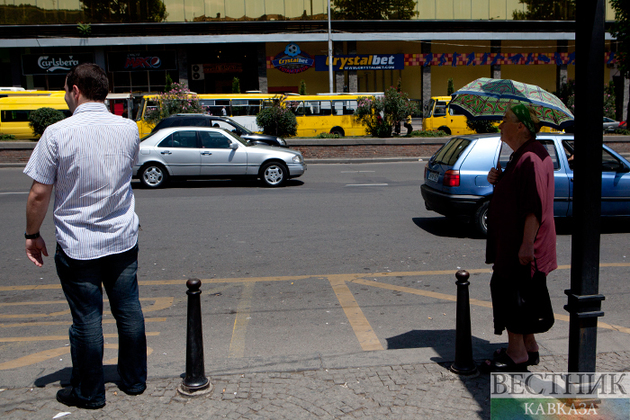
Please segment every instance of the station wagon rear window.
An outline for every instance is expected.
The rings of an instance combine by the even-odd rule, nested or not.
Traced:
[[[453,166],[457,161],[463,151],[467,148],[471,141],[466,139],[460,138],[454,138],[442,147],[436,154],[433,160],[433,163],[442,164],[449,166]]]

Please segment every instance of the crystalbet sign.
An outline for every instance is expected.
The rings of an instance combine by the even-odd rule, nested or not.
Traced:
[[[516,419],[573,419],[624,420],[630,419],[630,372],[602,373],[578,373],[527,372],[523,373],[492,373],[490,385],[491,397],[491,420]]]

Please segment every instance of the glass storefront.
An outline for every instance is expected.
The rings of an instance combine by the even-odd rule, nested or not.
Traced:
[[[314,20],[327,19],[327,0],[4,0],[0,6],[0,24],[16,25],[35,24],[76,24],[80,22],[99,23],[174,22],[235,21]],[[513,20],[515,13],[524,13],[527,7],[517,0],[416,0],[413,19],[420,20]],[[606,20],[614,20],[614,11],[607,3],[606,12]],[[558,4],[563,10],[571,10],[562,5],[573,3],[561,0]]]

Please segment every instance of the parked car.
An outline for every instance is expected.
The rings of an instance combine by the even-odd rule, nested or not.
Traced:
[[[621,123],[612,119],[607,117],[603,117],[603,132],[606,133],[611,133],[618,129],[619,128]]]
[[[240,177],[259,178],[266,186],[275,187],[284,185],[288,179],[301,176],[307,170],[302,155],[299,151],[263,145],[255,145],[230,132],[219,128],[197,127],[173,127],[156,130],[141,141],[138,162],[134,167],[133,176],[140,179],[143,185],[150,188],[158,188],[164,186],[172,177],[191,178],[227,178],[232,179]]]
[[[482,234],[487,234],[487,214],[490,198],[493,192],[493,186],[488,183],[487,176],[490,168],[496,166],[499,159],[502,169],[506,167],[512,150],[507,144],[502,143],[498,134],[455,137],[451,139],[433,155],[425,167],[424,184],[420,187],[426,208],[446,216],[460,218],[473,223]],[[630,216],[630,163],[625,159],[607,146],[603,144],[602,157],[602,195],[601,216]],[[573,176],[572,161],[574,140],[573,135],[549,134],[538,134],[537,138],[546,148],[554,163],[555,194],[554,213],[556,217],[571,217],[573,212]]]
[[[287,147],[286,141],[280,137],[255,133],[228,117],[205,115],[207,114],[177,114],[163,119],[153,128],[152,133],[164,128],[173,127],[193,126],[198,127],[210,127],[221,128],[230,131],[243,138],[250,141],[254,144],[264,144],[272,146]]]

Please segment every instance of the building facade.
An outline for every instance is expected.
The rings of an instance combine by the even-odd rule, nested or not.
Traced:
[[[456,89],[479,77],[510,78],[539,85],[552,92],[575,75],[575,22],[569,19],[549,20],[515,20],[528,9],[517,0],[417,0],[410,20],[332,20],[330,35],[328,29],[326,0],[95,0],[6,0],[0,8],[0,86],[19,86],[31,89],[62,89],[67,69],[81,62],[96,62],[107,70],[114,93],[162,92],[167,78],[188,84],[191,90],[200,93],[226,93],[231,91],[233,78],[239,78],[242,91],[297,92],[303,80],[309,94],[329,92],[331,78],[327,61],[329,36],[333,51],[333,92],[377,92],[399,84],[409,96],[427,103],[430,97],[447,94],[449,78]],[[615,40],[606,33],[606,55],[601,59],[605,70],[605,83],[614,79],[623,98],[622,119],[627,119],[628,81],[620,77],[615,62]],[[607,25],[614,19],[614,12],[608,4],[606,12]]]

